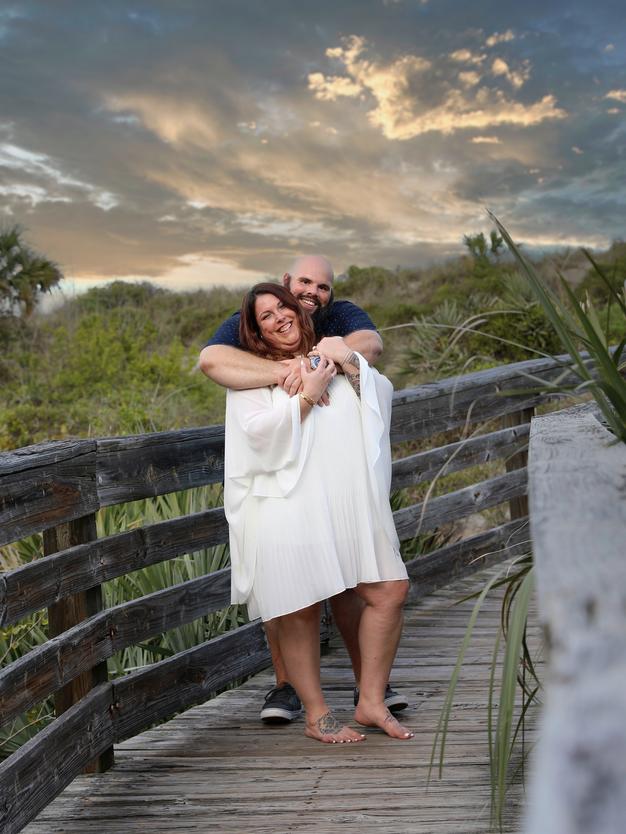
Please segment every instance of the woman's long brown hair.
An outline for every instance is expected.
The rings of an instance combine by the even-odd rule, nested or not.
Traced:
[[[244,297],[240,313],[239,337],[242,348],[260,356],[275,359],[291,357],[293,353],[287,353],[269,345],[262,339],[259,325],[256,318],[255,306],[257,297],[266,294],[271,294],[283,303],[285,307],[295,312],[301,331],[301,341],[296,353],[307,354],[315,343],[315,334],[311,318],[301,307],[291,292],[281,285],[267,282],[263,282],[252,287]]]

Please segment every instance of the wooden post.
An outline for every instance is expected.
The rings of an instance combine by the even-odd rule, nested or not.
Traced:
[[[525,424],[530,422],[535,413],[534,407],[530,407],[517,412],[505,415],[503,418],[503,427],[509,428]],[[509,501],[510,515],[511,520],[528,516],[528,497],[523,495],[513,498]],[[528,450],[525,449],[511,456],[506,460],[505,464],[507,472],[526,467],[528,462]]]
[[[103,609],[102,586],[98,585],[87,590],[73,595],[48,607],[49,631],[50,638],[58,635]],[[47,556],[70,547],[97,539],[95,512],[80,518],[59,525],[43,532],[44,555]],[[103,661],[90,670],[79,675],[55,694],[55,710],[57,717],[82,699],[95,686],[108,680],[107,662]],[[101,773],[113,766],[114,756],[112,747],[106,750],[85,768],[85,773]]]

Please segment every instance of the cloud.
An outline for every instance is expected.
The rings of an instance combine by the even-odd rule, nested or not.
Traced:
[[[491,70],[494,76],[504,76],[511,84],[516,89],[521,88],[530,76],[530,67],[527,61],[519,70],[511,70],[507,63],[502,58],[495,58],[492,64]]]
[[[462,48],[453,52],[449,55],[450,59],[456,62],[478,65],[482,64],[487,57],[485,54],[475,53],[466,48]]]
[[[539,124],[545,120],[565,118],[566,112],[557,106],[554,95],[547,95],[534,103],[526,104],[507,98],[502,91],[483,86],[470,95],[450,87],[444,88],[437,103],[429,106],[420,100],[421,78],[432,66],[431,62],[419,56],[405,55],[387,64],[363,58],[368,43],[362,37],[352,36],[344,40],[343,46],[327,50],[328,56],[344,64],[347,76],[325,76],[321,73],[309,74],[309,88],[319,100],[333,100],[340,96],[354,97],[367,93],[375,100],[375,106],[368,111],[367,116],[371,124],[380,128],[386,139],[407,140],[431,132],[438,132],[448,135],[463,129],[483,129],[505,124],[527,127]],[[502,59],[496,59],[491,67],[494,75],[505,75],[516,89],[523,84],[529,73],[528,65],[514,73]],[[472,59],[468,50],[462,50],[449,56],[455,61]],[[475,77],[466,75],[461,82],[468,88]]]
[[[154,92],[148,93],[106,94],[104,98],[105,107],[111,111],[140,119],[143,125],[158,135],[163,141],[174,145],[193,144],[205,147],[213,147],[218,144],[224,133],[218,118],[199,101],[187,100],[183,97]]]
[[[606,99],[614,100],[618,101],[622,103],[626,103],[626,89],[615,89],[608,92],[604,97]]]
[[[495,136],[476,136],[471,138],[471,142],[475,144],[501,144],[501,140]]]
[[[474,71],[465,71],[459,73],[458,77],[461,82],[465,87],[469,87],[476,86],[481,80],[482,76],[478,73]]]
[[[485,43],[487,47],[492,47],[500,43],[507,42],[514,40],[515,36],[512,30],[509,29],[502,33],[495,33],[488,37]]]
[[[91,203],[101,209],[107,211],[118,205],[119,198],[109,191],[65,173],[61,165],[46,154],[34,152],[9,142],[0,143],[0,168],[12,172],[14,182],[10,185],[0,186],[0,192],[6,196],[11,195],[22,199],[34,206],[42,202],[69,202],[79,194],[86,197]]]
[[[349,78],[345,77],[335,76],[326,77],[321,73],[313,73],[308,76],[308,81],[309,89],[313,91],[316,97],[321,100],[333,101],[340,97],[358,97],[363,91],[363,86]]]

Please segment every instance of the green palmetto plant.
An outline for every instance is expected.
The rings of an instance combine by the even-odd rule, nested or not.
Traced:
[[[609,314],[604,327],[591,301],[581,302],[562,275],[558,275],[565,300],[556,296],[540,278],[532,265],[525,257],[504,226],[493,214],[489,213],[510,250],[516,259],[523,275],[543,309],[569,357],[569,362],[564,363],[564,377],[551,384],[552,390],[566,390],[570,393],[590,393],[595,400],[606,422],[619,440],[626,443],[626,380],[623,375],[626,364],[624,353],[626,346],[626,334],[615,348],[610,348],[608,329]],[[609,313],[612,304],[616,304],[624,318],[624,329],[626,333],[626,299],[619,292],[589,251],[582,249],[588,261],[606,289]],[[565,374],[575,376],[578,381],[573,387],[570,383],[562,384]]]

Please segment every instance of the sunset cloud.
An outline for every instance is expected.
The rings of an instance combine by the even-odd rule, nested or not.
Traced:
[[[344,46],[327,50],[326,55],[344,64],[347,76],[325,76],[321,73],[309,74],[309,88],[319,100],[333,100],[340,96],[355,97],[367,92],[376,104],[368,112],[367,116],[371,124],[379,128],[387,139],[408,140],[429,132],[439,132],[447,135],[463,129],[483,129],[500,125],[533,126],[546,120],[566,118],[566,112],[557,106],[555,96],[547,95],[537,102],[526,104],[507,98],[502,91],[484,85],[470,95],[450,87],[442,92],[439,103],[427,106],[420,96],[421,76],[432,66],[430,61],[415,55],[405,55],[387,64],[363,57],[368,45],[364,38],[353,36],[344,40]],[[515,72],[501,59],[495,59],[491,69],[494,76],[504,75],[517,90],[531,74],[528,64]],[[477,74],[464,73],[459,79],[465,88],[476,86],[481,79]],[[472,52],[461,50],[449,56],[455,61],[473,61]]]
[[[460,72],[458,77],[462,84],[466,87],[472,87],[477,85],[481,80],[482,76],[478,73],[474,71],[466,71],[464,72]]]
[[[516,89],[520,89],[530,76],[530,67],[527,62],[516,70],[512,70],[506,62],[500,58],[496,58],[492,64],[491,70],[494,76],[504,76],[511,84]]]
[[[93,184],[81,180],[64,171],[59,163],[46,154],[37,153],[8,142],[0,143],[0,168],[16,172],[16,180],[10,185],[0,185],[0,194],[20,198],[34,206],[44,202],[71,202],[77,195],[86,197],[89,202],[101,209],[107,211],[115,207],[119,201],[114,194]]]
[[[626,103],[626,89],[614,89],[607,93],[604,97],[606,99],[616,100],[622,103]]]
[[[216,145],[224,135],[219,119],[206,110],[200,103],[192,100],[185,100],[178,97],[155,93],[129,94],[105,95],[105,105],[108,110],[118,113],[134,114],[144,126],[153,131],[165,142],[177,145],[188,143],[210,147]]]
[[[511,29],[509,29],[502,33],[495,33],[488,37],[485,43],[487,47],[492,47],[500,43],[509,42],[515,39],[515,35]]]
[[[484,54],[478,53],[474,53],[470,50],[466,48],[462,48],[451,53],[449,57],[454,61],[460,63],[479,65],[483,63],[487,56]]]

